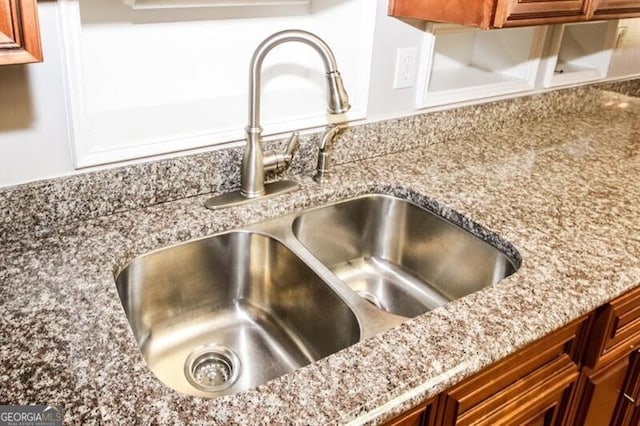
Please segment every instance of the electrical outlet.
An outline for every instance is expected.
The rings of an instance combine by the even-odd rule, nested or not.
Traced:
[[[410,47],[408,48],[398,48],[396,55],[396,62],[393,87],[395,89],[407,88],[415,86],[417,63],[418,47]]]

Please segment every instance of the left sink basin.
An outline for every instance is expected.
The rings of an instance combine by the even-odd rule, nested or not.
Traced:
[[[136,258],[121,271],[116,278],[118,293],[139,347],[150,369],[165,384],[183,393],[206,397],[216,397],[246,390],[350,346],[360,340],[360,327],[357,319],[347,304],[318,276],[280,241],[267,235],[248,231],[233,231],[157,250]]]

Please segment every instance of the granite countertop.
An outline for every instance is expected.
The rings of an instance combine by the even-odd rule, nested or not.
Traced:
[[[63,404],[67,423],[162,424],[317,424],[356,423],[379,424],[620,294],[640,284],[640,98],[604,91],[599,105],[579,113],[554,115],[541,122],[515,122],[495,131],[336,166],[334,180],[320,188],[306,172],[297,176],[302,185],[297,193],[215,213],[203,208],[207,194],[70,223],[46,235],[23,234],[6,240],[0,248],[0,337],[0,392],[2,404]],[[516,246],[524,260],[518,272],[494,286],[451,303],[301,369],[243,393],[211,400],[181,395],[158,381],[146,366],[122,309],[114,282],[114,271],[136,256],[156,248],[350,196],[370,192],[401,195],[439,209],[444,216],[471,228],[474,220]]]

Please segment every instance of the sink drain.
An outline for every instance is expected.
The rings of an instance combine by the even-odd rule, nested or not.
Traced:
[[[215,344],[211,344],[198,348],[190,354],[185,363],[185,375],[188,381],[197,389],[207,392],[214,392],[223,390],[228,388],[237,380],[240,369],[240,364],[239,359],[235,353],[229,349]]]

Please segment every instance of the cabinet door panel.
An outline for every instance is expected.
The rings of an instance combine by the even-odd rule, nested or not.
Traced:
[[[585,372],[583,392],[579,402],[578,413],[575,424],[582,424],[586,426],[597,426],[609,424],[614,415],[629,363],[629,358],[627,356],[618,362],[594,372]]]
[[[640,407],[640,349],[638,349],[632,353],[630,363],[629,370],[627,378],[625,382],[624,392],[633,399],[636,406]]]
[[[463,417],[466,412],[479,406],[488,407],[484,403],[500,392],[519,381],[524,377],[560,359],[570,363],[581,357],[579,354],[582,346],[585,318],[580,318],[545,337],[531,344],[512,355],[478,373],[446,391],[445,397],[440,400],[439,405],[440,417],[447,419],[454,419]],[[492,399],[493,403],[497,403],[497,399]],[[476,417],[477,413],[472,417]]]
[[[466,425],[527,424],[539,424],[541,421],[546,424],[561,424],[564,417],[565,411],[579,376],[577,366],[565,355],[534,372],[476,406],[457,418],[454,424],[462,426]]]
[[[38,22],[37,7],[36,0],[0,0],[0,65],[25,63],[42,61],[42,54]]]
[[[432,408],[434,400],[432,399],[412,409],[385,423],[385,426],[428,426],[431,424]]]
[[[584,364],[591,368],[596,368],[603,358],[607,358],[610,354],[615,357],[614,353],[621,350],[626,352],[630,348],[640,343],[640,286],[620,296],[597,310],[592,333],[584,359]]]
[[[485,29],[491,27],[494,4],[494,0],[479,0],[471,2],[467,0],[389,0],[388,13],[392,16],[427,20],[439,22],[445,22],[479,27]]]
[[[498,0],[494,22],[495,27],[561,22],[574,22],[587,19],[588,11],[588,0],[544,0],[540,1],[522,0]]]
[[[618,18],[638,16],[640,13],[640,0],[596,0],[595,11],[593,15],[594,19],[603,18]]]
[[[9,48],[18,47],[14,40],[15,36],[13,12],[11,6],[10,0],[0,0],[0,48]]]
[[[618,402],[618,406],[612,424],[618,424],[622,425],[637,426],[640,413],[640,350],[637,350],[631,354],[626,376],[622,389],[621,396]]]
[[[386,426],[422,426],[423,424],[424,408],[417,410],[413,410],[407,413],[402,415],[397,418],[386,424]]]

